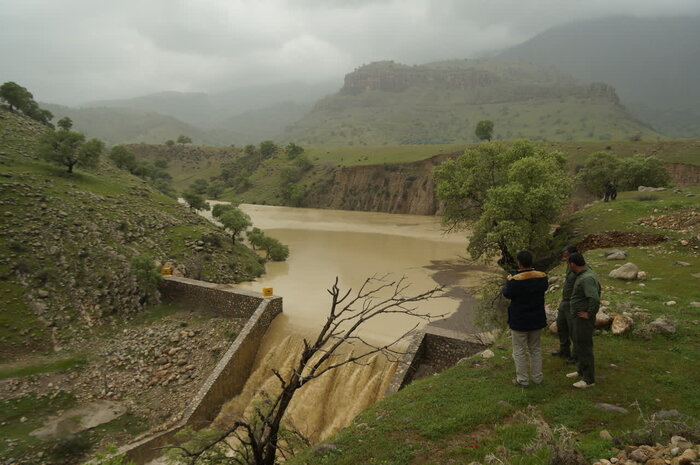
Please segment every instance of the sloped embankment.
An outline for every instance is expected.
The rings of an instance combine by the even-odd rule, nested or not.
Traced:
[[[79,171],[69,176],[61,169],[38,160],[35,155],[38,138],[47,128],[6,111],[0,111],[0,239],[0,290],[7,303],[0,318],[0,346],[4,357],[24,353],[79,346],[82,336],[94,326],[128,317],[140,311],[147,301],[134,276],[130,260],[137,256],[148,254],[158,261],[174,263],[182,273],[215,282],[232,282],[259,275],[263,271],[254,253],[240,244],[233,244],[223,232],[176,202],[153,189],[145,182],[104,162],[94,171]]]

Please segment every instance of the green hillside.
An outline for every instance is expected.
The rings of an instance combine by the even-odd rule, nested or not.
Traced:
[[[164,196],[144,181],[116,168],[103,159],[98,168],[90,171],[80,170],[71,175],[65,173],[65,168],[48,164],[36,157],[38,138],[49,129],[28,119],[0,108],[0,215],[3,219],[0,229],[0,288],[5,304],[0,315],[0,362],[16,354],[52,352],[55,348],[79,344],[82,336],[92,328],[130,317],[141,311],[147,302],[134,275],[132,258],[148,254],[160,263],[169,262],[185,275],[215,282],[230,282],[261,275],[263,268],[254,252],[240,244],[232,244],[228,235],[171,198]]]
[[[570,238],[575,242],[592,233],[606,234],[611,231],[664,234],[671,239],[658,245],[633,247],[610,237],[603,247],[625,249],[630,260],[649,273],[644,282],[624,282],[607,277],[614,264],[602,256],[604,249],[586,250],[585,256],[601,280],[609,313],[629,312],[635,322],[633,331],[615,336],[608,330],[597,330],[594,339],[597,383],[590,389],[576,390],[565,374],[573,370],[560,359],[547,355],[558,347],[558,339],[548,331],[543,336],[544,382],[524,389],[511,385],[514,372],[510,341],[505,334],[491,348],[495,356],[489,359],[477,355],[438,375],[420,380],[367,409],[347,428],[325,442],[333,445],[307,451],[287,464],[341,465],[363,463],[404,465],[487,464],[535,465],[548,464],[587,464],[617,455],[626,445],[668,443],[672,435],[680,435],[696,443],[700,438],[700,372],[694,368],[700,363],[700,335],[697,303],[700,299],[697,272],[700,263],[697,215],[698,197],[686,197],[688,193],[700,194],[697,187],[678,193],[668,191],[654,195],[655,200],[637,198],[637,193],[623,193],[615,203],[598,203],[576,214],[565,227],[578,232]],[[649,330],[648,323],[663,315],[675,324],[674,333],[664,334]],[[561,295],[560,289],[547,294],[547,304],[554,309]],[[550,276],[561,276],[564,271],[561,265],[550,272]],[[638,218],[657,217],[645,225],[639,224]],[[662,411],[670,412],[667,417],[652,415]],[[663,303],[672,300],[677,304],[670,306]],[[669,214],[665,222],[658,217]]]
[[[534,140],[572,141],[577,140],[619,140],[635,136],[645,139],[657,139],[659,134],[631,116],[619,103],[614,89],[602,83],[586,84],[554,69],[527,64],[480,60],[463,60],[410,66],[387,62],[374,63],[360,68],[346,76],[345,85],[341,91],[319,101],[308,115],[290,127],[284,135],[284,139],[307,145],[360,145],[449,143],[475,140],[474,129],[479,120],[489,119],[495,122],[495,137],[499,139],[530,138]]]

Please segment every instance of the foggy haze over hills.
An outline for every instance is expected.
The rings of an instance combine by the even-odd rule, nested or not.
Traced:
[[[244,87],[297,81],[314,84],[338,79],[362,64],[387,59],[408,64],[475,57],[483,53],[516,45],[556,25],[623,14],[641,17],[700,15],[700,3],[693,0],[671,0],[662,3],[652,0],[579,1],[535,0],[526,1],[500,0],[491,2],[410,0],[302,1],[269,0],[264,2],[211,0],[196,2],[192,0],[100,2],[99,8],[87,0],[18,2],[4,1],[0,24],[0,79],[17,81],[32,91],[37,100],[66,105],[78,105],[97,100],[130,98],[165,91],[216,93]]]

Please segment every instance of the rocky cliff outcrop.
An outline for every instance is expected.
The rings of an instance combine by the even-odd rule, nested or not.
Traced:
[[[441,210],[440,202],[435,195],[435,184],[432,178],[432,169],[447,158],[456,158],[460,153],[438,155],[425,160],[411,163],[374,165],[346,167],[333,171],[325,183],[318,186],[307,194],[303,204],[306,207],[408,214],[430,215],[439,214]],[[676,163],[665,163],[671,177],[671,183],[679,185],[700,185],[700,167]]]
[[[418,162],[403,164],[391,164],[347,167],[334,171],[326,183],[311,191],[305,199],[304,205],[309,207],[426,215],[432,215],[440,212],[439,203],[435,195],[435,186],[432,176],[432,168],[448,157],[456,157],[458,153],[439,155]]]

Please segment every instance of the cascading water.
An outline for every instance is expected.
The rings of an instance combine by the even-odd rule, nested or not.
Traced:
[[[468,298],[464,288],[473,288],[481,282],[487,269],[464,265],[459,258],[464,253],[465,241],[462,234],[443,235],[436,217],[304,209],[250,205],[241,205],[242,209],[251,216],[254,224],[289,246],[291,253],[287,262],[268,262],[266,273],[259,281],[235,286],[259,292],[263,286],[271,286],[284,300],[284,313],[273,322],[260,347],[254,369],[242,392],[224,405],[212,426],[222,430],[236,419],[250,414],[264,392],[273,395],[278,392],[280,384],[271,369],[284,373],[291,370],[301,353],[303,337],[314,339],[315,330],[326,318],[329,300],[325,289],[331,285],[335,276],[339,276],[341,288],[356,287],[371,275],[390,273],[395,277],[406,276],[411,285],[408,294],[417,294],[434,287],[437,282],[448,285],[447,297],[421,303],[420,310],[433,315],[463,315],[448,324],[460,324],[459,330],[469,329],[473,317],[465,304]],[[349,364],[311,381],[296,393],[285,418],[314,443],[321,441],[350,423],[359,412],[383,397],[395,371],[395,365],[381,356],[373,356],[362,365]],[[366,324],[361,334],[363,338],[382,343],[392,341],[416,325],[417,321],[401,314]]]
[[[292,425],[313,443],[321,441],[350,423],[360,411],[382,398],[390,382],[394,372],[394,364],[389,363],[382,355],[374,355],[369,357],[360,364],[351,363],[330,371],[311,381],[296,392],[291,404],[285,416],[285,422]],[[275,368],[285,377],[298,363],[303,346],[303,338],[299,336],[287,336],[277,346],[273,347],[260,357],[242,392],[223,406],[212,426],[222,430],[239,418],[252,418],[254,406],[259,405],[265,395],[274,396],[280,392],[280,382],[271,370]]]

